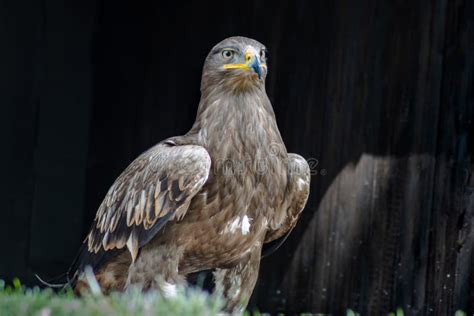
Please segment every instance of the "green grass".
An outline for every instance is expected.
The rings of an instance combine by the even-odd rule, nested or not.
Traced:
[[[145,315],[149,316],[156,315],[204,315],[208,316],[220,314],[224,302],[218,296],[212,295],[195,288],[179,288],[176,297],[166,298],[156,291],[144,293],[137,289],[132,289],[124,293],[116,293],[106,296],[101,294],[95,279],[88,280],[91,290],[91,294],[78,298],[70,291],[55,292],[49,289],[42,290],[38,288],[29,289],[22,286],[19,280],[15,279],[12,286],[6,286],[4,281],[0,280],[0,316],[35,315],[47,316],[64,315],[111,315],[124,316],[129,315],[138,316]],[[404,316],[403,310],[399,307],[395,312],[387,314],[391,316]],[[356,316],[361,315],[348,308],[346,316]],[[459,310],[454,316],[463,316],[467,314]],[[262,315],[254,311],[253,315]],[[249,315],[248,311],[243,315]]]
[[[1,316],[19,315],[120,315],[211,315],[217,315],[222,309],[222,300],[197,289],[179,289],[177,297],[165,298],[158,292],[152,292],[143,293],[138,289],[132,289],[124,293],[116,293],[106,296],[99,293],[91,294],[80,298],[76,297],[69,291],[56,293],[48,289],[42,291],[38,288],[28,289],[22,286],[16,279],[12,287],[7,287],[4,282],[0,280],[0,312]]]

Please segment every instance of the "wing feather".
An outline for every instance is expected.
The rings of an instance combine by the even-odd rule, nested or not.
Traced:
[[[298,219],[306,204],[309,194],[311,176],[311,172],[308,164],[304,158],[296,154],[288,154],[288,185],[285,199],[283,204],[275,213],[273,219],[270,220],[269,225],[269,229],[265,237],[265,244],[279,238],[290,232],[296,224]]]
[[[130,164],[127,168],[117,179],[108,192],[98,210],[91,230],[84,241],[89,252],[94,253],[127,247],[134,261],[140,248],[150,240],[168,220],[179,220],[185,215],[190,201],[202,187],[207,180],[211,164],[211,160],[208,153],[202,146],[190,145],[175,146],[168,143],[160,143],[143,154]]]

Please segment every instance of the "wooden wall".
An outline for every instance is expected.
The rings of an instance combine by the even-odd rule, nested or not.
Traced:
[[[33,272],[52,278],[66,269],[89,226],[99,204],[112,182],[134,157],[161,139],[186,132],[193,122],[199,98],[199,85],[202,63],[211,46],[230,35],[247,35],[263,42],[270,48],[270,74],[266,84],[288,150],[301,154],[314,162],[311,197],[302,219],[284,246],[264,261],[252,305],[264,311],[341,313],[348,307],[367,315],[380,315],[401,306],[408,315],[453,315],[456,309],[474,311],[473,241],[474,181],[470,176],[473,169],[474,145],[473,123],[474,2],[468,0],[364,1],[254,1],[211,4],[162,2],[58,1],[0,1],[0,27],[2,70],[0,74],[1,171],[4,179],[0,183],[0,279],[17,276],[33,284]]]
[[[85,197],[86,165],[88,152],[90,111],[92,99],[93,68],[91,62],[91,36],[95,22],[95,7],[77,1],[66,4],[62,1],[0,1],[0,28],[2,69],[0,73],[0,116],[2,153],[0,160],[3,178],[0,182],[1,199],[0,242],[2,250],[0,256],[0,277],[8,279],[15,276],[31,281],[35,272],[62,271],[75,253],[75,248],[82,238]]]

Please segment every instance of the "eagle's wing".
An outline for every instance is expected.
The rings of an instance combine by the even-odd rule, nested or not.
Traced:
[[[116,180],[108,192],[98,210],[91,229],[84,242],[87,246],[88,252],[94,253],[127,247],[134,261],[139,248],[149,242],[164,225],[168,220],[179,220],[185,215],[191,200],[202,187],[207,180],[211,164],[211,159],[208,153],[203,147],[195,145],[188,145],[174,146],[174,142],[164,142],[155,146],[140,156],[130,164]]]
[[[288,184],[286,193],[286,197],[281,207],[275,212],[274,216],[269,223],[269,229],[265,237],[265,244],[281,237],[286,233],[291,231],[296,224],[299,217],[306,204],[309,194],[311,173],[307,161],[299,155],[295,154],[288,154]]]

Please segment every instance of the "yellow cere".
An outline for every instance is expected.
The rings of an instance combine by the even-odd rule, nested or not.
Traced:
[[[252,55],[253,55],[252,53],[247,51],[245,54],[246,65],[247,64],[249,64],[250,63],[252,59]]]

